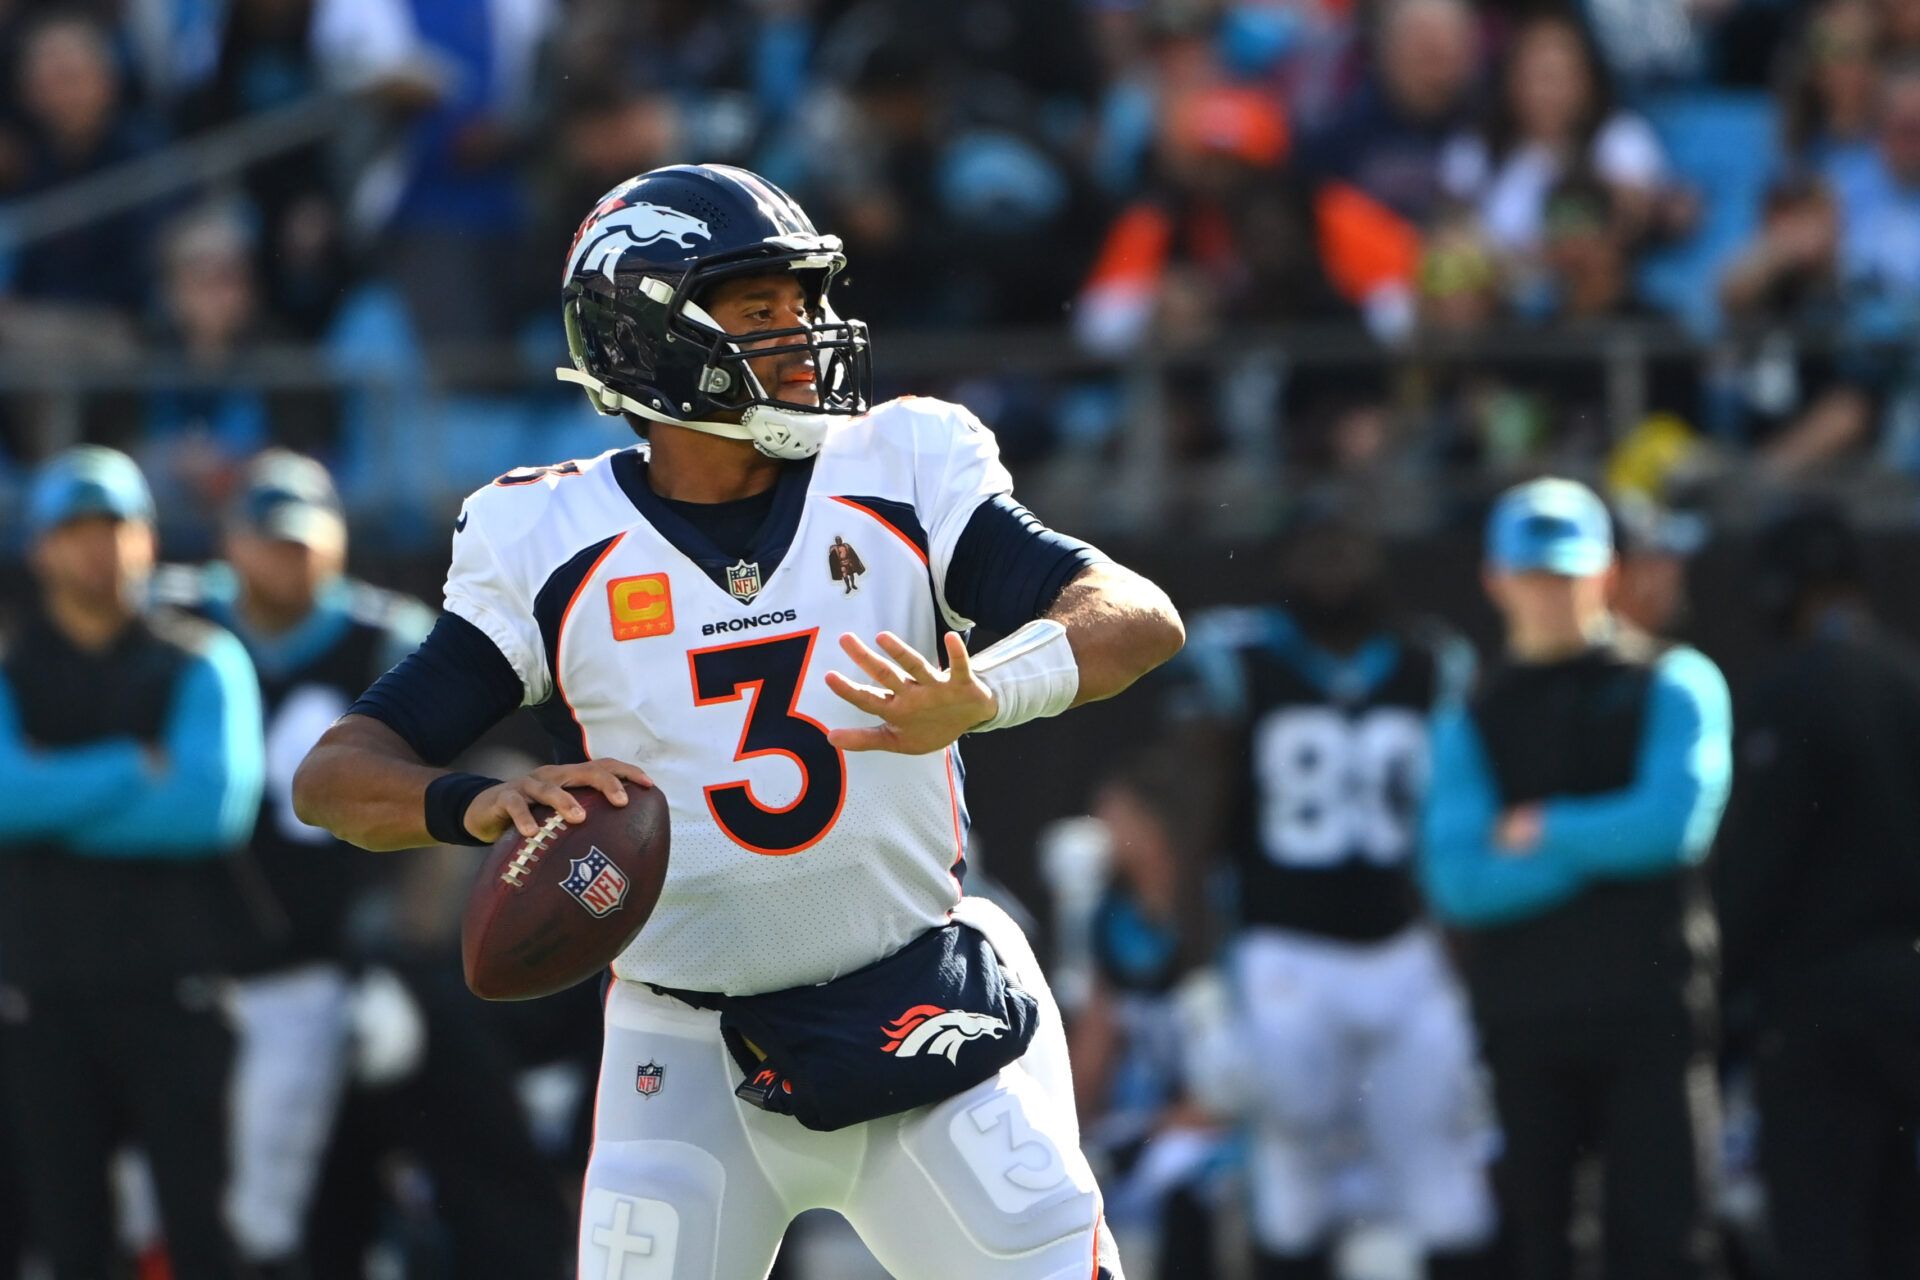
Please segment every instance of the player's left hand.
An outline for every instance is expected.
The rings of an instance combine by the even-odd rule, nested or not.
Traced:
[[[1538,848],[1543,828],[1543,813],[1540,805],[1535,803],[1518,805],[1507,811],[1498,822],[1495,835],[1495,843],[1497,851],[1508,856],[1520,857],[1532,854]]]
[[[916,755],[944,749],[969,730],[992,718],[998,709],[994,694],[973,674],[963,638],[951,631],[945,638],[949,667],[944,673],[899,637],[884,631],[876,637],[879,653],[851,634],[842,634],[841,647],[876,684],[856,683],[835,670],[826,673],[827,686],[847,703],[885,722],[877,726],[829,730],[829,739],[835,747],[849,751],[883,750]]]

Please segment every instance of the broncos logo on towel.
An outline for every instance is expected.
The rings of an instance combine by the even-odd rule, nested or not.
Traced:
[[[964,1044],[983,1037],[997,1039],[1010,1028],[1001,1018],[960,1009],[944,1009],[938,1006],[922,1004],[911,1008],[881,1028],[888,1039],[882,1050],[904,1057],[926,1054],[942,1055],[957,1066],[957,1054]]]

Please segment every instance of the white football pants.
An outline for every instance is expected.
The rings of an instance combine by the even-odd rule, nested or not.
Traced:
[[[1234,981],[1246,1020],[1247,1100],[1254,1131],[1250,1163],[1254,1235],[1264,1249],[1299,1254],[1321,1245],[1346,1215],[1340,1189],[1356,1153],[1377,1185],[1377,1207],[1428,1249],[1475,1248],[1491,1238],[1495,1215],[1486,1176],[1490,1129],[1477,1081],[1475,1044],[1465,1000],[1436,936],[1419,926],[1376,944],[1352,944],[1269,928],[1250,928],[1238,939],[1233,956]]]
[[[825,1208],[843,1213],[881,1264],[902,1280],[1091,1280],[1102,1226],[1100,1192],[1081,1152],[1061,1016],[1024,935],[1004,912],[981,899],[966,898],[953,916],[985,933],[1005,969],[1040,1003],[1039,1026],[1027,1053],[994,1077],[944,1102],[826,1134],[750,1106],[732,1095],[740,1074],[722,1041],[717,1013],[697,1010],[631,982],[615,981],[607,1001],[605,1047],[596,1105],[594,1146],[586,1177],[578,1252],[580,1280],[755,1280],[767,1274],[789,1222],[804,1209]],[[644,1094],[637,1086],[641,1067],[659,1068],[655,1091]]]
[[[296,1254],[302,1243],[306,1216],[319,1176],[347,1080],[350,1044],[349,983],[344,970],[333,964],[318,963],[246,979],[235,985],[234,1000],[239,1044],[234,1073],[233,1156],[227,1211],[236,1238],[249,1261],[276,1261]]]

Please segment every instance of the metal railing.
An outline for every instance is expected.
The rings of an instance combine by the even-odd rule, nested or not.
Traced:
[[[258,113],[181,140],[30,197],[0,203],[0,251],[16,252],[33,244],[158,201],[200,189],[240,173],[258,163],[339,133],[355,122],[360,95],[328,92]]]
[[[1316,327],[1236,331],[1230,340],[1186,348],[1156,343],[1122,357],[1092,355],[1058,329],[882,336],[876,350],[886,385],[900,390],[966,394],[983,382],[1042,384],[1057,401],[1064,389],[1096,388],[1111,411],[1112,431],[1059,439],[1020,469],[1021,490],[1051,515],[1093,533],[1256,532],[1271,528],[1288,506],[1324,477],[1289,460],[1282,390],[1292,377],[1351,379],[1354,399],[1378,398],[1401,420],[1420,420],[1419,374],[1497,364],[1502,369],[1591,367],[1602,386],[1606,440],[1583,456],[1553,453],[1552,465],[1595,477],[1604,465],[1604,450],[1646,414],[1651,361],[1692,360],[1702,369],[1755,335],[1700,340],[1663,325],[1619,324],[1571,334],[1546,330],[1505,330],[1473,340],[1428,341],[1387,349],[1354,330]],[[77,439],[89,399],[201,388],[331,397],[359,424],[349,497],[357,516],[374,522],[401,510],[438,517],[489,476],[462,471],[461,425],[441,410],[467,396],[524,406],[529,429],[525,453],[512,464],[548,462],[532,425],[566,413],[568,391],[552,383],[551,362],[532,362],[520,347],[430,350],[418,366],[349,367],[315,348],[259,349],[213,376],[153,355],[71,362],[0,353],[0,397],[31,410],[44,425],[43,450]],[[1418,440],[1403,440],[1383,463],[1343,482],[1357,487],[1389,528],[1415,532],[1511,476],[1479,470],[1461,472],[1423,455]],[[1268,409],[1224,433],[1218,448],[1197,456],[1185,450],[1172,425],[1183,396],[1251,371],[1259,371],[1273,388]],[[1910,477],[1868,462],[1825,475],[1886,519],[1913,521],[1917,511]],[[603,419],[605,448],[626,438],[620,425]],[[1834,345],[1832,336],[1802,335],[1806,350]],[[1742,465],[1737,450],[1727,450],[1720,466],[1736,474]]]

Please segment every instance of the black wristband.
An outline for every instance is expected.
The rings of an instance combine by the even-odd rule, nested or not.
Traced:
[[[464,817],[473,800],[482,792],[498,784],[500,780],[468,773],[448,773],[433,780],[426,789],[424,800],[425,824],[430,835],[440,844],[478,846],[488,843],[474,837],[465,827]]]

